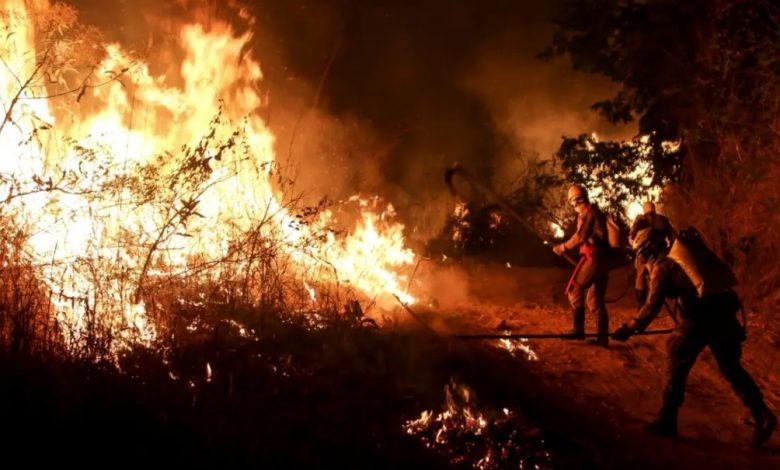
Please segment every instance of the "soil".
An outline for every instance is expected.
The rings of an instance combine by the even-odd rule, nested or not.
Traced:
[[[648,435],[642,429],[644,423],[654,418],[660,404],[667,335],[635,337],[624,343],[612,341],[607,349],[569,340],[530,340],[526,343],[539,358],[529,363],[518,363],[518,368],[529,368],[539,382],[528,386],[547,390],[541,418],[546,428],[576,441],[595,455],[594,466],[608,468],[723,468],[780,468],[780,433],[776,433],[762,450],[749,449],[753,423],[749,413],[721,376],[710,352],[704,351],[689,377],[685,403],[680,414],[680,439],[670,440]],[[442,315],[441,310],[418,314],[440,334],[467,333],[497,333],[510,328],[514,333],[565,332],[571,328],[568,306],[563,293],[569,272],[555,268],[482,267],[468,268],[468,296],[459,300]],[[780,375],[776,366],[779,350],[776,331],[767,327],[767,313],[747,311],[748,339],[744,344],[743,363],[758,383],[770,408],[780,413]],[[636,315],[637,307],[631,282],[631,267],[612,271],[608,299],[614,301],[608,305],[613,330]],[[663,312],[650,329],[674,327],[671,318]],[[595,332],[595,318],[588,318],[588,331]],[[495,341],[474,341],[496,345]]]
[[[166,361],[143,349],[126,353],[120,371],[108,365],[56,356],[31,357],[21,354],[0,353],[0,421],[11,433],[0,444],[6,462],[106,467],[122,461],[124,466],[173,463],[177,466],[236,468],[486,468],[730,468],[780,468],[780,434],[776,434],[764,449],[753,451],[748,445],[752,429],[750,416],[722,378],[711,355],[706,350],[692,372],[680,422],[681,438],[675,441],[649,436],[641,427],[653,417],[660,403],[666,336],[637,337],[604,350],[578,341],[554,339],[512,343],[530,348],[535,359],[496,340],[463,341],[452,337],[454,333],[560,333],[571,328],[564,292],[567,270],[445,263],[426,275],[421,268],[421,284],[440,293],[413,306],[416,318],[398,307],[395,325],[377,328],[341,321],[321,329],[312,329],[304,322],[230,309],[190,313],[203,322],[195,331],[178,337]],[[750,312],[744,363],[761,387],[771,408],[780,410],[777,331],[767,312]],[[461,418],[483,414],[499,426],[471,433],[449,425],[447,441],[437,447],[440,427],[424,436],[407,433],[405,426],[427,412],[442,413],[448,393],[460,393]],[[613,330],[636,313],[629,270],[613,272],[609,295]],[[257,332],[256,337],[239,335],[234,320]],[[671,318],[659,318],[651,328],[671,327]],[[490,465],[479,465],[489,453],[494,458]]]

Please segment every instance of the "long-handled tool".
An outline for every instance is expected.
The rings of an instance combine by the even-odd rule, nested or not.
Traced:
[[[452,335],[451,337],[461,340],[481,340],[504,339],[514,340],[521,339],[572,339],[573,335],[568,333],[564,334],[560,333],[519,333],[499,334],[482,333],[478,334],[462,334]],[[639,336],[660,335],[672,333],[676,329],[670,328],[668,329],[646,330],[647,331],[633,333],[632,336]],[[599,337],[599,333],[587,333],[577,338],[595,338]]]
[[[575,337],[570,333],[512,333],[496,334],[486,333],[464,334],[448,334],[442,335],[431,327],[407,304],[402,301],[399,297],[394,295],[402,307],[419,323],[428,331],[436,336],[454,338],[460,340],[485,340],[506,339],[510,340],[527,339],[572,339]],[[665,329],[649,330],[633,333],[633,336],[644,336],[668,334],[674,332],[674,328]],[[598,333],[587,333],[583,335],[578,335],[579,338],[595,338],[599,336]]]
[[[466,181],[470,186],[478,191],[498,205],[510,216],[518,222],[531,233],[535,235],[546,245],[551,245],[551,242],[547,240],[513,208],[502,199],[495,194],[491,189],[480,182],[475,178],[465,169],[458,165],[458,163],[455,163],[445,171],[445,182],[453,196],[462,201],[462,197],[458,192],[455,186],[454,179],[456,175]],[[574,267],[578,267],[578,261],[571,257],[568,253],[564,252],[561,256]],[[616,302],[626,295],[627,288],[619,295],[613,299],[606,300],[606,303],[612,303]]]

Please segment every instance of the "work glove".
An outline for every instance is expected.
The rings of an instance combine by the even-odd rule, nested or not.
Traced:
[[[564,244],[560,243],[562,244],[558,244],[553,247],[553,251],[555,254],[560,256],[561,255],[565,252],[565,248]]]
[[[612,333],[612,339],[623,342],[627,341],[631,337],[634,332],[634,328],[624,322],[619,328]]]

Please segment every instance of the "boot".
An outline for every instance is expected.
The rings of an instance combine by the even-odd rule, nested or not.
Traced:
[[[645,430],[649,433],[660,437],[671,438],[673,439],[678,437],[677,420],[677,409],[675,408],[664,407],[659,414],[657,419],[645,425]]]
[[[609,320],[606,314],[598,314],[598,337],[595,339],[588,342],[589,344],[602,347],[607,348],[609,343]]]
[[[573,307],[572,312],[573,328],[568,335],[568,339],[583,339],[585,333],[584,329],[585,323],[585,310],[584,306],[580,307]]]
[[[754,414],[755,423],[754,430],[751,442],[751,447],[758,448],[767,442],[776,428],[777,424],[777,418],[765,405],[763,408]]]

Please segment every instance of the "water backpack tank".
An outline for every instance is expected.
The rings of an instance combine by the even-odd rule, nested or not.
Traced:
[[[667,256],[681,267],[694,285],[700,298],[708,295],[725,292],[737,285],[737,279],[733,272],[724,261],[717,256],[707,245],[701,235],[696,228],[691,227],[680,231]]]
[[[627,234],[623,227],[611,216],[607,215],[606,217],[607,233],[608,242],[611,248],[616,249],[621,249],[627,247]]]

